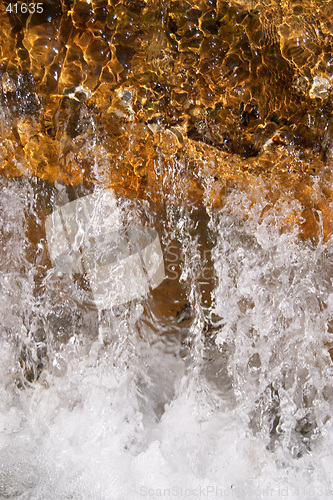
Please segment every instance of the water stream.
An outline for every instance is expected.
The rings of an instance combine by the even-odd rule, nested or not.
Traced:
[[[269,223],[270,213],[261,219],[258,207],[248,208],[249,216],[246,222],[233,215],[232,206],[246,202],[246,193],[231,193],[223,209],[198,208],[185,203],[181,208],[172,201],[182,191],[181,176],[175,173],[173,191],[161,185],[162,209],[146,202],[119,200],[130,221],[146,221],[160,233],[167,277],[163,283],[147,297],[99,314],[95,308],[84,305],[89,289],[77,278],[60,274],[50,265],[43,223],[59,199],[67,196],[64,185],[53,186],[36,179],[1,179],[1,253],[0,472],[0,498],[37,500],[84,499],[104,500],[152,498],[253,498],[332,499],[332,431],[331,416],[333,401],[332,365],[327,346],[331,340],[333,307],[332,280],[332,246],[323,242],[300,241],[294,233],[278,234]]]
[[[6,0],[0,7],[0,499],[31,500],[252,499],[333,500],[333,311],[332,42],[331,3],[323,0],[295,2],[173,1],[59,0],[39,2],[44,12],[10,11]],[[87,274],[63,273],[51,263],[45,228],[46,217],[67,203],[106,188],[113,188],[124,225],[146,225],[158,232],[167,277],[147,295],[106,310],[97,309]]]

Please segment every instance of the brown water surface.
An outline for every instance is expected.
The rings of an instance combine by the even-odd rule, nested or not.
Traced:
[[[0,7],[0,47],[2,130],[0,143],[1,173],[6,176],[36,176],[52,184],[56,181],[88,188],[101,184],[129,197],[161,202],[160,183],[168,184],[177,167],[186,181],[187,201],[196,205],[223,207],[226,194],[233,190],[246,190],[251,204],[261,203],[264,216],[268,211],[282,232],[298,227],[300,236],[329,238],[333,228],[332,195],[332,4],[326,1],[280,2],[229,2],[212,0],[159,2],[102,0],[84,1],[54,0],[42,3],[43,13],[33,14],[18,12],[8,13],[9,1],[4,1]],[[280,208],[281,197],[290,199],[290,210]],[[239,206],[239,216],[247,218],[247,210]]]

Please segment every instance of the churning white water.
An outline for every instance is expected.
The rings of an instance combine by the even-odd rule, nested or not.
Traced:
[[[44,223],[65,188],[59,185],[54,188],[36,180],[1,180],[0,202],[1,223],[0,320],[0,498],[35,500],[131,500],[163,498],[242,499],[333,499],[333,443],[332,439],[333,375],[328,345],[332,340],[333,297],[332,245],[299,241],[293,234],[278,235],[270,225],[269,212],[263,221],[253,207],[246,222],[237,220],[231,209],[233,204],[244,203],[245,195],[233,194],[221,212],[176,208],[168,198],[161,213],[145,203],[121,201],[130,221],[145,220],[160,233],[168,277],[159,292],[102,314],[84,302],[88,287],[72,276],[59,275],[50,265],[45,240]]]

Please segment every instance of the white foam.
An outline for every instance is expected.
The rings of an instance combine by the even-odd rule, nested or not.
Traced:
[[[100,319],[100,336],[96,317],[59,293],[55,326],[48,320],[54,299],[53,282],[46,278],[43,290],[45,295],[37,300],[34,281],[36,271],[26,258],[25,249],[29,242],[24,237],[26,215],[32,195],[30,185],[22,181],[2,185],[3,236],[14,257],[1,270],[0,405],[0,498],[36,500],[129,500],[166,498],[317,499],[332,499],[332,426],[329,421],[333,400],[331,363],[323,344],[331,337],[326,327],[333,311],[329,276],[332,257],[328,248],[297,243],[291,234],[268,242],[264,233],[255,233],[250,225],[235,224],[224,212],[211,221],[218,236],[213,258],[218,284],[215,290],[215,313],[220,317],[220,326],[215,328],[211,350],[197,359],[181,355],[180,339],[160,336],[144,320],[144,307],[133,303],[120,314]],[[29,318],[29,312],[44,320],[48,359],[38,379],[22,386],[16,381],[24,381],[18,362],[23,343],[32,357],[36,351],[36,321]],[[196,265],[188,258],[186,266]]]

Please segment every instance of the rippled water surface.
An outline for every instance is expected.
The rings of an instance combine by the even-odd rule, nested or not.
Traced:
[[[0,2],[0,498],[34,500],[138,500],[142,498],[241,498],[327,500],[333,498],[332,414],[333,400],[333,261],[332,4],[323,0],[273,1],[101,0],[84,1],[56,0],[43,2],[43,13],[8,12],[9,1]],[[146,225],[158,231],[167,275],[161,284],[144,297],[105,311],[96,309],[87,275],[60,272],[50,261],[44,221],[55,210],[74,199],[113,188],[124,226]]]

